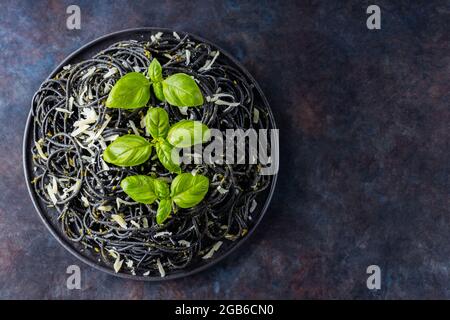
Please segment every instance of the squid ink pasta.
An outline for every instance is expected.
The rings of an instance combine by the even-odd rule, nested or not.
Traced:
[[[261,175],[261,164],[194,163],[180,165],[183,172],[197,173],[207,177],[210,183],[206,197],[197,205],[186,209],[180,208],[163,225],[156,223],[157,204],[138,203],[128,196],[119,183],[128,176],[137,175],[155,176],[170,182],[176,177],[156,160],[154,153],[146,163],[129,167],[121,167],[104,161],[102,155],[107,146],[121,136],[128,134],[145,136],[145,112],[150,105],[165,109],[169,116],[170,124],[186,119],[195,120],[225,133],[227,129],[272,129],[270,112],[252,80],[215,47],[183,34],[157,32],[147,39],[120,41],[109,46],[88,59],[65,66],[42,84],[33,97],[31,120],[31,185],[36,197],[46,206],[56,222],[58,230],[80,251],[88,252],[102,265],[121,274],[152,277],[162,277],[176,274],[197,265],[207,263],[214,255],[241,240],[254,225],[265,198],[258,198],[271,184],[273,176]],[[151,62],[155,57],[161,63],[164,77],[181,72],[194,78],[205,99],[203,105],[195,108],[174,107],[152,95],[145,107],[132,110],[105,107],[105,100],[118,79],[130,72],[139,72],[145,75]],[[112,217],[119,215],[124,218],[117,222]]]

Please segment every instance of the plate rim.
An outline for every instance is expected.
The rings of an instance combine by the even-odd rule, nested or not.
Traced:
[[[33,103],[35,94],[33,94],[30,110],[27,117],[22,144],[22,157],[24,174],[28,192],[34,207],[43,223],[57,241],[68,251],[79,260],[91,267],[116,277],[130,280],[152,282],[159,282],[177,279],[187,277],[198,273],[214,266],[238,250],[252,235],[262,220],[271,202],[274,192],[278,176],[278,172],[272,176],[271,186],[263,207],[257,220],[246,236],[242,238],[231,248],[215,258],[213,257],[209,262],[187,271],[161,277],[154,277],[121,273],[116,273],[111,269],[100,265],[89,259],[71,246],[68,240],[60,236],[54,229],[53,225],[49,222],[40,205],[36,195],[30,183],[30,173],[31,169],[28,166],[30,156],[28,151],[29,141],[31,137],[30,133],[33,114]],[[270,105],[260,86],[247,69],[228,52],[210,41],[190,32],[178,31],[174,29],[155,27],[138,27],[136,28],[130,28],[112,32],[94,39],[83,45],[68,55],[54,68],[46,79],[47,80],[54,76],[67,62],[86,50],[100,42],[116,36],[120,36],[127,33],[160,32],[178,32],[189,36],[194,39],[208,44],[220,50],[220,52],[233,62],[252,82],[259,93],[263,102],[268,108],[268,113],[273,129],[277,129],[276,122]]]

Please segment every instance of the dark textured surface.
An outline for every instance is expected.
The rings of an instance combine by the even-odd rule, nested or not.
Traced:
[[[207,1],[195,2],[173,1],[75,1],[82,9],[82,30],[70,31],[65,28],[65,9],[72,1],[2,1],[0,17],[0,298],[148,298],[152,299],[197,298],[450,298],[449,122],[449,2],[412,2],[405,5],[376,1],[382,8],[382,30],[370,31],[365,26],[367,2],[361,1],[350,2],[312,1]],[[139,26],[159,26],[196,33],[222,46],[244,64],[259,82],[269,99],[280,128],[281,169],[277,189],[266,217],[252,238],[240,251],[209,271],[188,278],[157,284],[128,281],[104,274],[80,263],[60,246],[44,227],[33,208],[23,181],[21,148],[23,131],[32,95],[41,82],[63,58],[83,44],[109,32]],[[377,263],[382,269],[382,289],[373,293],[366,288],[366,266]],[[78,263],[82,270],[82,289],[70,291],[65,287],[67,265]]]

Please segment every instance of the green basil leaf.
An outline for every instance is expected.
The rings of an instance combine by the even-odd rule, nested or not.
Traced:
[[[166,138],[169,128],[169,117],[167,112],[162,108],[156,107],[158,108],[150,108],[147,113],[146,118],[146,126],[147,132],[149,132],[154,139],[159,138]]]
[[[157,198],[156,179],[148,176],[142,175],[136,175],[132,176],[129,176],[122,180],[120,184],[125,193],[129,196],[135,201],[140,203],[149,204],[153,203]]]
[[[198,174],[194,176],[190,173],[184,173],[179,175],[172,181],[171,186],[171,196],[173,200],[179,207],[184,208],[189,208],[194,206],[201,202],[205,196],[208,191],[209,185],[209,180],[206,176],[198,175]]]
[[[150,96],[150,83],[146,77],[142,74],[137,72],[128,73],[118,80],[111,90],[106,101],[106,106],[110,108],[136,109],[145,106],[149,100]]]
[[[169,104],[180,107],[187,106],[189,107],[194,106],[199,106],[203,104],[203,96],[196,82],[189,75],[182,73],[178,73],[168,77],[162,82],[163,88],[163,93],[165,98]]]
[[[206,142],[210,139],[211,135],[209,128],[206,125],[199,121],[187,120],[182,120],[172,126],[169,131],[167,135],[167,141],[174,146],[180,148],[190,147],[190,146]]]
[[[172,151],[174,147],[164,140],[162,141],[161,141],[156,145],[156,149],[157,155],[160,161],[165,168],[171,172],[180,173],[181,169],[179,165],[179,154],[174,152],[174,158],[172,158]]]
[[[157,59],[155,57],[150,64],[148,70],[148,76],[149,76],[151,81],[154,82],[159,82],[163,80],[162,73],[162,69],[161,65]]]
[[[156,179],[155,182],[156,194],[159,199],[166,199],[170,197],[170,192],[168,183],[164,180],[160,179]]]
[[[126,135],[119,137],[107,147],[103,154],[103,158],[105,162],[111,163],[118,166],[133,166],[141,164],[147,161],[151,154],[152,145],[144,138],[140,136],[134,135]]]
[[[156,218],[157,223],[161,225],[169,216],[172,211],[172,201],[169,199],[164,199],[160,201],[157,211]]]
[[[154,93],[157,99],[161,101],[165,101],[165,97],[164,96],[162,82],[152,83]]]

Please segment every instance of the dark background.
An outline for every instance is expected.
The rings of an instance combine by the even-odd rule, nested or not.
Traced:
[[[158,299],[341,298],[450,298],[449,269],[450,264],[449,103],[449,21],[450,11],[448,2],[426,1],[313,1],[8,1],[1,1],[0,11],[0,298],[103,298]],[[244,247],[216,267],[195,276],[163,283],[146,283],[123,280],[97,271],[79,262],[59,245],[42,224],[27,193],[22,171],[22,137],[32,95],[56,65],[75,49],[99,36],[126,28],[143,26],[165,27],[194,33],[213,41],[228,51],[247,67],[260,84],[270,102],[280,130],[281,169],[273,201],[261,225]],[[382,273],[382,290],[371,291],[366,288],[366,267],[372,264],[380,265]],[[77,263],[82,269],[82,290],[66,290],[66,267]],[[66,30],[66,6],[77,3],[81,8],[81,30]],[[381,6],[382,30],[367,30],[366,9],[370,3]]]

